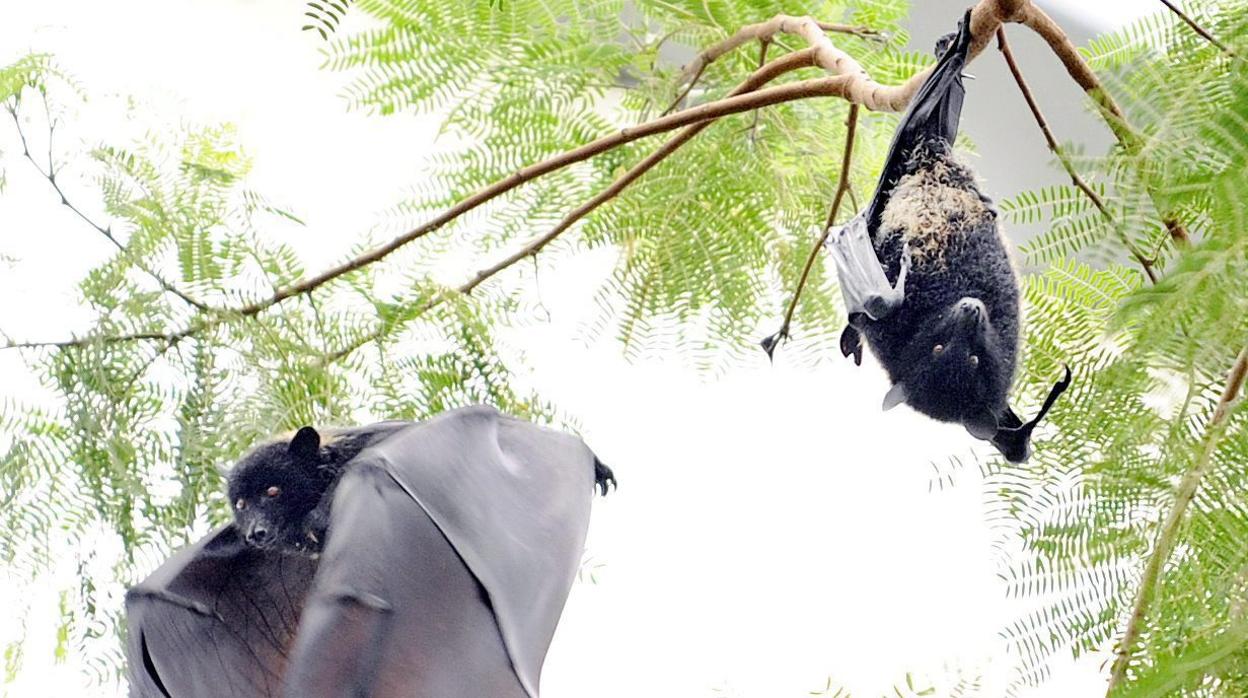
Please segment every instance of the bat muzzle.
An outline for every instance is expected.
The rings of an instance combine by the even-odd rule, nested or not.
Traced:
[[[957,322],[964,330],[977,330],[988,321],[988,312],[983,302],[975,298],[968,297],[960,300],[956,303],[954,311]]]
[[[245,536],[246,540],[250,545],[261,548],[266,547],[274,542],[275,534],[264,526],[259,524],[253,524],[246,532]]]

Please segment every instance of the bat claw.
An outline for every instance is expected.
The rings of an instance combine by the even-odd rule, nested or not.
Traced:
[[[759,343],[762,348],[766,353],[770,361],[774,361],[774,352],[781,342],[789,338],[788,328],[783,328],[777,332],[762,339]]]
[[[615,475],[611,469],[596,458],[595,459],[594,467],[595,469],[595,481],[594,486],[600,490],[601,496],[606,496],[610,487],[618,490],[618,484]]]
[[[847,324],[843,330],[840,339],[840,348],[843,356],[848,357],[852,356],[854,360],[855,365],[860,366],[862,357],[862,342],[860,332],[851,324]]]

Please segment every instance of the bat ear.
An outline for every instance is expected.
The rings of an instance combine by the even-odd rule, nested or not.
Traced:
[[[289,445],[288,452],[295,457],[303,459],[315,459],[319,453],[320,443],[320,437],[318,432],[311,426],[304,426],[298,430]]]
[[[883,399],[882,408],[885,411],[891,410],[898,405],[905,402],[908,398],[907,392],[904,383],[899,382],[892,386]]]
[[[977,439],[984,440],[990,440],[997,434],[999,427],[998,418],[989,411],[985,409],[970,417],[965,420],[964,425],[968,432]]]

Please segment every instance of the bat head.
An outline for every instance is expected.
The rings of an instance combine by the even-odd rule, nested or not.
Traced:
[[[317,505],[333,480],[331,471],[323,467],[324,457],[319,433],[309,425],[299,430],[289,442],[279,441],[260,445],[245,455],[231,471],[228,478],[228,495],[239,534],[252,546],[264,549],[301,549],[305,542],[304,519]]]
[[[997,414],[1006,408],[1012,369],[1006,350],[999,338],[984,303],[976,298],[964,297],[917,325],[919,329],[905,348],[900,364],[909,368],[887,394],[883,408],[890,409],[904,401],[916,410],[939,420],[961,422],[980,438],[990,437],[992,432],[979,433],[983,414]]]

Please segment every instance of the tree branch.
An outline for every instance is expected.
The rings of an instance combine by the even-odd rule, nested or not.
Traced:
[[[870,109],[896,111],[904,108],[932,68],[926,69],[899,86],[886,86],[871,80],[859,63],[828,40],[821,23],[810,18],[779,15],[769,22],[750,26],[721,43],[717,55],[765,34],[791,33],[805,38],[816,51],[815,64],[833,72],[836,76],[798,82],[707,103],[628,128],[525,168],[476,192],[432,220],[386,243],[311,278],[275,292],[272,296],[237,309],[241,316],[252,316],[290,297],[305,294],[338,277],[384,258],[397,249],[438,229],[463,214],[531,180],[637,139],[703,121],[783,102],[818,96],[838,96]],[[1022,15],[1020,7],[1044,15],[1024,0],[981,0],[972,13],[972,54],[977,55],[1000,23]]]
[[[1209,32],[1188,16],[1177,6],[1169,0],[1159,0],[1199,35],[1228,55],[1232,57],[1237,57],[1236,53],[1220,42]]]
[[[624,189],[713,123],[711,119],[689,126],[620,176],[601,192],[568,214],[548,232],[530,242],[490,267],[477,272],[473,277],[455,289],[456,294],[469,294],[482,283],[525,258],[535,257],[545,246],[601,205],[621,193]],[[802,68],[814,66],[814,49],[805,49],[782,57],[762,66],[732,91],[730,97],[753,91],[783,74]],[[326,355],[325,362],[333,362],[345,357],[358,348],[381,337],[384,331],[380,328],[346,347]],[[418,313],[423,314],[445,300],[445,296],[430,300]]]
[[[763,48],[759,63],[760,67],[764,64],[768,45],[772,42],[778,32],[786,30],[777,23],[786,15],[778,15],[770,21],[746,26],[726,39],[701,52],[688,64],[684,66],[676,84],[685,84],[685,88],[662,114],[670,113],[682,103],[709,65],[723,55],[748,42],[757,39]],[[883,42],[887,40],[887,34],[867,27],[823,22],[804,17],[799,19],[812,21],[820,31],[852,35],[875,41]],[[839,70],[832,73],[840,74]]]
[[[1098,210],[1109,222],[1112,229],[1117,233],[1128,250],[1141,265],[1151,282],[1155,284],[1158,278],[1154,269],[1154,261],[1144,256],[1126,236],[1124,232],[1115,224],[1115,219],[1098,193],[1089,186],[1077,172],[1068,155],[1061,149],[1057,140],[1052,132],[1016,62],[1008,43],[1004,26],[997,28],[998,46],[1025,100],[1042,132],[1050,151],[1054,153],[1074,185],[1084,193]]]
[[[1185,513],[1209,468],[1212,456],[1224,429],[1224,423],[1231,407],[1243,387],[1248,370],[1248,346],[1244,346],[1238,355],[1229,373],[1224,389],[1206,430],[1203,448],[1199,457],[1184,474],[1177,488],[1173,505],[1160,529],[1156,543],[1144,569],[1125,630],[1116,650],[1117,657],[1112,665],[1107,697],[1112,696],[1115,690],[1124,680],[1148,611],[1157,590],[1162,569],[1172,554]]]
[[[155,280],[162,289],[201,311],[213,311],[210,306],[181,291],[168,282],[158,273],[133,256],[127,248],[112,233],[110,228],[99,225],[70,201],[57,180],[57,173],[52,153],[52,136],[55,127],[45,96],[44,105],[49,123],[48,132],[48,163],[46,171],[35,159],[30,151],[27,139],[17,114],[17,102],[6,106],[13,120],[23,147],[23,154],[33,167],[51,186],[60,199],[60,203],[71,211],[81,220],[101,234],[111,243],[137,268]]]
[[[1029,0],[1024,0],[1023,5],[1014,21],[1025,25],[1041,36],[1066,68],[1068,73],[1093,100],[1100,109],[1102,116],[1120,144],[1129,153],[1135,153],[1142,147],[1144,139],[1126,120],[1121,108],[1103,87],[1099,80],[1061,28],[1043,11],[1031,4]],[[1158,204],[1159,198],[1156,191],[1150,188],[1148,193],[1161,216],[1161,220],[1177,246],[1185,246],[1190,238],[1185,227],[1173,213],[1163,210]]]
[[[847,128],[839,181],[822,233],[808,255],[793,296],[787,308],[782,325],[776,333],[763,340],[764,349],[770,359],[779,343],[789,338],[792,319],[814,263],[829,236],[844,197],[850,190],[849,174],[852,161],[852,155],[859,109],[859,105],[851,104],[846,122]]]
[[[267,308],[288,298],[306,293],[338,277],[380,260],[406,244],[432,233],[456,218],[533,179],[594,156],[623,144],[692,124],[775,104],[821,96],[846,97],[853,83],[852,76],[836,76],[801,81],[717,100],[627,128],[520,170],[476,192],[428,222],[382,245],[308,279],[280,290],[267,298],[239,308],[236,312],[243,316],[252,316]]]
[[[814,64],[834,72],[835,76],[802,81],[733,96],[674,113],[620,131],[519,170],[509,176],[475,192],[435,218],[383,244],[305,280],[277,290],[265,298],[235,308],[219,309],[213,317],[195,320],[181,330],[161,336],[165,339],[179,339],[234,317],[252,317],[289,298],[304,295],[337,278],[382,259],[403,246],[437,230],[458,217],[531,180],[640,138],[778,103],[820,96],[837,96],[869,109],[896,111],[904,108],[932,69],[921,71],[902,84],[889,86],[874,82],[856,60],[833,45],[825,33],[825,25],[807,17],[776,16],[771,21],[749,26],[702,55],[708,60],[748,41],[784,32],[803,37],[815,52]],[[971,12],[972,57],[981,52],[1002,22],[1022,22],[1045,38],[1076,81],[1095,98],[1120,141],[1135,143],[1140,141],[1121,117],[1121,111],[1104,90],[1060,28],[1028,0],[980,0]],[[1176,239],[1187,236],[1180,224],[1168,225]],[[120,341],[151,338],[146,335],[133,334],[113,338]]]

